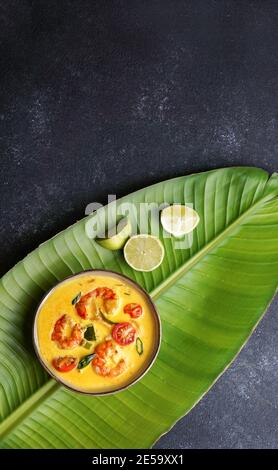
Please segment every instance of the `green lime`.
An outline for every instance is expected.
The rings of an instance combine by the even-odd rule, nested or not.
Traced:
[[[198,224],[200,219],[198,213],[193,209],[185,205],[175,204],[163,209],[161,213],[161,223],[163,227],[168,233],[172,234],[177,237],[180,237],[193,231]]]
[[[123,248],[127,240],[130,236],[132,232],[132,227],[130,222],[128,218],[126,218],[121,220],[115,229],[115,233],[116,234],[111,237],[103,238],[96,238],[96,242],[101,246],[106,249],[114,251]]]
[[[151,271],[155,269],[160,265],[163,260],[164,256],[164,248],[161,242],[157,237],[146,234],[142,234],[140,235],[136,235],[130,238],[127,242],[124,247],[124,256],[127,263],[134,269],[138,271],[142,271],[146,272]]]

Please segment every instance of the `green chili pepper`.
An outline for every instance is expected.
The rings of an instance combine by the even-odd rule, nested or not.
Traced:
[[[137,337],[136,342],[136,350],[139,355],[142,355],[143,353],[143,343],[140,337]]]
[[[92,343],[85,340],[83,340],[81,344],[82,347],[89,350],[90,348],[91,350],[92,344]]]
[[[119,322],[114,322],[107,318],[101,310],[99,308],[98,312],[102,320],[107,323],[113,325],[117,324]]]

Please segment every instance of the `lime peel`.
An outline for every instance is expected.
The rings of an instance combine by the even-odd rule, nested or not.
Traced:
[[[122,229],[121,229],[119,233],[117,233],[111,237],[103,238],[96,238],[95,241],[101,246],[109,250],[114,251],[121,249],[123,247],[130,236],[132,232],[132,227],[129,219],[126,219],[126,222]]]

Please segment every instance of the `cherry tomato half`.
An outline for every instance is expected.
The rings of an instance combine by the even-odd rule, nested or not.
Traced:
[[[137,318],[141,316],[143,312],[141,305],[140,305],[136,303],[130,303],[124,306],[124,313],[129,314],[131,318]]]
[[[136,332],[135,328],[128,322],[122,322],[124,323],[119,323],[114,326],[112,332],[112,336],[113,338],[119,345],[124,346],[130,344],[135,341]]]
[[[75,358],[71,356],[63,356],[65,357],[60,357],[53,359],[52,363],[56,370],[60,372],[68,372],[70,371],[76,367],[78,362],[77,358]]]

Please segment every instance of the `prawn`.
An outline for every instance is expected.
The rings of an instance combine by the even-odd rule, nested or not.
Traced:
[[[91,311],[91,317],[96,317],[100,308],[107,314],[113,315],[117,310],[119,306],[119,298],[115,291],[107,287],[99,287],[82,296],[75,306],[77,312],[80,317],[84,319],[89,319],[89,313],[88,308],[90,303]]]
[[[126,368],[126,361],[122,358],[117,362],[115,362],[117,351],[116,347],[111,340],[106,340],[95,348],[96,355],[92,362],[92,365],[95,370],[95,372],[99,375],[107,377],[115,377],[123,373]]]
[[[72,349],[78,346],[81,342],[83,338],[82,335],[82,330],[80,325],[74,322],[74,321],[68,314],[64,314],[56,321],[51,337],[52,340],[56,342],[59,348],[64,349]],[[66,335],[65,331],[68,325],[71,329],[70,337]]]

